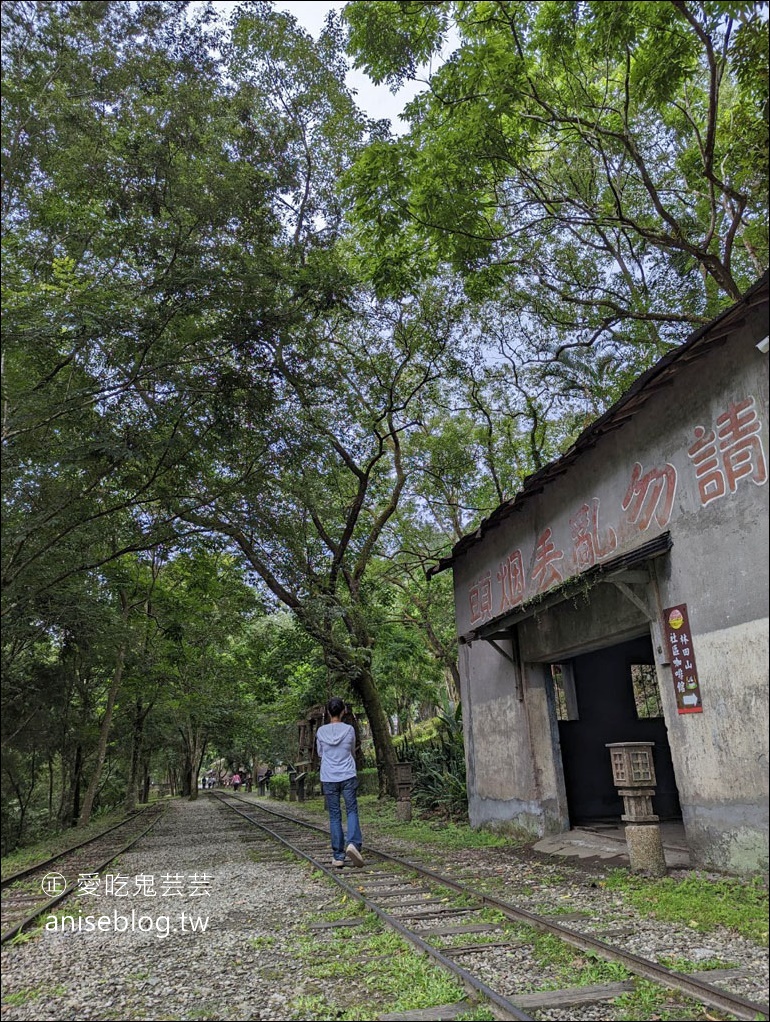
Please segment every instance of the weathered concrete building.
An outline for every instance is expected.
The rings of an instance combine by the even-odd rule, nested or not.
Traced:
[[[559,459],[528,479],[517,496],[498,508],[436,568],[453,568],[466,745],[470,818],[473,825],[517,825],[539,836],[598,819],[620,819],[624,807],[613,781],[608,743],[652,741],[657,785],[652,808],[661,819],[682,819],[693,864],[738,872],[767,869],[768,721],[768,279],[766,274],[742,300],[657,363]]]

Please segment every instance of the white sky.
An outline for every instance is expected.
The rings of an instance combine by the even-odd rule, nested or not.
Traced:
[[[394,96],[386,85],[376,86],[361,72],[351,70],[347,79],[348,86],[355,91],[357,104],[368,116],[379,119],[389,118],[393,132],[401,135],[406,129],[405,123],[398,118],[404,105],[420,91],[422,86],[408,83]],[[345,5],[346,0],[330,3],[323,0],[274,0],[274,5],[277,9],[287,11],[295,17],[300,25],[316,38],[320,32],[327,13],[331,10],[341,10]],[[215,6],[226,13],[237,4],[238,0],[216,0]]]

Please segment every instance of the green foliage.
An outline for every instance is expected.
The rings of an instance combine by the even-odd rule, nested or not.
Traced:
[[[284,773],[273,774],[270,780],[269,786],[270,796],[278,800],[285,801],[288,799],[290,791],[290,780],[288,774]]]
[[[482,829],[471,829],[468,823],[461,820],[447,820],[429,812],[423,817],[416,814],[411,821],[406,822],[396,819],[396,800],[365,796],[358,801],[363,826],[368,831],[370,827],[375,833],[380,826],[386,834],[406,839],[422,845],[456,849],[482,847],[501,847],[511,843],[511,838]]]
[[[178,684],[163,686],[163,697],[191,682],[193,663],[212,681],[214,640],[204,651],[193,597],[185,604],[191,618],[175,643],[167,601],[163,633],[152,608],[155,563],[147,551],[161,551],[157,564],[173,562],[190,537],[178,535],[173,495],[205,492],[203,447],[233,440],[220,394],[236,395],[245,414],[257,417],[266,407],[257,371],[245,373],[232,339],[242,294],[263,294],[262,313],[267,320],[276,293],[271,244],[282,233],[270,203],[287,180],[254,158],[270,134],[245,124],[212,54],[218,40],[205,13],[190,15],[176,4],[10,3],[3,6],[4,181],[3,312],[3,559],[4,847],[76,816],[83,793],[97,807],[123,793],[132,800],[149,767],[146,741],[159,698],[161,661]],[[166,701],[159,757],[179,757],[177,710],[188,694]],[[216,627],[220,668],[230,675],[221,623]],[[115,714],[104,751],[98,729]],[[241,231],[255,248],[250,255],[235,240]],[[177,780],[195,764],[175,763]]]
[[[368,795],[377,796],[379,793],[379,778],[376,768],[365,768],[358,771],[359,786],[358,791],[359,795]]]
[[[412,765],[412,801],[419,809],[437,812],[449,817],[467,817],[467,796],[462,718],[459,712],[451,715],[444,712],[436,719],[435,735],[426,740],[411,742],[408,736],[401,742],[401,757]]]
[[[232,652],[239,665],[239,685],[234,697],[229,729],[220,729],[215,742],[215,751],[232,766],[246,764],[274,766],[281,763],[293,763],[297,757],[297,738],[296,721],[304,716],[307,707],[325,699],[326,672],[320,650],[291,614],[279,612],[250,619]]]
[[[347,182],[362,253],[361,267],[382,291],[403,286],[403,278],[453,270],[461,274],[473,299],[503,308],[519,354],[516,369],[529,359],[551,361],[555,380],[577,360],[588,373],[604,360],[618,383],[637,373],[683,332],[737,298],[767,267],[767,137],[768,22],[766,9],[748,0],[738,3],[612,3],[396,4],[360,0],[345,7],[355,65],[392,87],[424,78],[429,64],[428,85],[407,107],[410,130],[402,139],[375,139],[360,156]],[[446,60],[436,59],[452,27],[454,51]]]
[[[376,430],[387,382],[369,383],[378,371],[415,383],[385,340],[368,361],[365,316],[335,344],[320,344],[332,321],[317,318],[348,298],[350,279],[333,252],[341,218],[333,187],[364,127],[344,82],[338,35],[331,25],[317,45],[288,18],[260,4],[238,9],[229,44],[209,12],[174,4],[9,3],[3,6],[4,165],[3,334],[4,457],[3,461],[4,687],[4,848],[22,839],[42,815],[47,823],[77,811],[82,786],[102,774],[94,754],[107,703],[115,717],[104,751],[110,779],[95,796],[133,798],[139,777],[149,774],[149,744],[155,745],[154,767],[175,789],[189,786],[209,743],[228,758],[288,759],[284,737],[302,701],[328,681],[316,644],[290,636],[292,663],[279,672],[261,637],[246,635],[257,582],[303,613],[304,630],[326,638],[343,658],[330,658],[344,677],[368,668],[369,637],[347,643],[350,606],[317,572],[325,550],[337,578],[341,564],[327,546],[334,529],[352,543],[357,589],[382,524],[369,536],[343,515],[359,482],[332,445],[349,442],[371,483],[373,518],[388,520],[390,449]],[[190,550],[194,535],[221,566],[228,546],[249,562],[251,594],[234,564],[220,574]],[[338,390],[354,367],[371,400]],[[40,780],[46,768],[58,780],[48,807]],[[120,577],[131,565],[136,554],[141,586]],[[122,597],[138,600],[123,618],[118,609]],[[327,524],[313,538],[313,521]]]
[[[448,574],[428,581],[424,570],[558,451],[682,331],[718,309],[766,265],[767,23],[751,4],[505,4],[488,17],[489,5],[352,3],[346,8],[352,52],[380,81],[403,82],[457,30],[458,48],[410,108],[411,135],[397,142],[360,114],[345,83],[344,28],[333,15],[317,41],[265,2],[237,5],[226,29],[209,7],[171,3],[3,3],[3,615],[2,849],[69,825],[93,795],[94,812],[142,797],[150,776],[176,792],[191,788],[200,763],[293,763],[298,717],[335,690],[365,709],[380,765],[393,772],[390,727],[411,733],[404,750],[415,766],[415,807],[461,817],[465,793],[452,589]],[[418,743],[416,726],[441,705],[447,714],[427,744]]]
[[[432,716],[413,725],[406,734],[397,736],[393,741],[401,757],[406,759],[406,750],[419,748],[438,740],[444,726],[444,716]]]
[[[98,834],[118,822],[122,814],[115,812],[105,814],[78,833],[77,839],[74,838],[71,828],[57,833],[48,833],[45,839],[18,849],[11,853],[2,855],[2,874],[4,878],[29,866],[58,854],[80,841]]]

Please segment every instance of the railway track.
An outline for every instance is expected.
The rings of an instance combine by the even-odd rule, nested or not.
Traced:
[[[473,998],[488,1001],[496,1017],[536,1021],[541,1010],[612,1000],[633,985],[628,981],[524,995],[515,993],[515,970],[491,976],[485,966],[489,951],[510,953],[511,964],[526,951],[535,934],[547,934],[583,951],[593,959],[621,964],[631,977],[639,977],[685,996],[704,1007],[704,1018],[712,1008],[736,1019],[767,1020],[769,1005],[740,997],[716,985],[714,981],[731,977],[731,970],[681,973],[601,939],[566,922],[532,912],[480,890],[467,882],[367,845],[365,866],[360,869],[334,869],[330,866],[328,830],[242,796],[214,792],[211,796],[237,814],[241,819],[323,871],[351,897],[361,903],[387,925],[460,980]],[[425,1014],[425,1018],[447,1017]]]
[[[75,845],[58,854],[4,878],[0,881],[1,901],[1,913],[0,944],[5,944],[34,925],[41,915],[50,911],[77,891],[82,878],[98,873],[132,847],[154,827],[165,810],[166,805],[154,805],[145,808],[99,834]]]

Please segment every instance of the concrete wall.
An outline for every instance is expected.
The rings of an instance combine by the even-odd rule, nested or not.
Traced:
[[[469,796],[469,817],[472,826],[488,825],[498,827],[512,825],[539,834],[562,831],[569,825],[560,761],[552,755],[553,744],[558,738],[550,691],[546,687],[543,668],[535,664],[524,669],[524,688],[521,684],[522,673],[494,647],[485,643],[476,648],[460,647],[460,668]],[[498,645],[509,655],[513,654],[512,643],[503,641]]]
[[[768,724],[768,364],[755,345],[767,332],[767,305],[755,309],[724,345],[680,366],[668,386],[652,396],[621,428],[609,433],[453,563],[458,633],[462,635],[560,588],[561,582],[640,546],[665,530],[671,532],[672,550],[654,562],[653,583],[635,590],[654,612],[653,641],[660,650],[657,669],[687,836],[695,863],[738,872],[767,867]],[[464,647],[461,670],[468,759],[470,816],[475,825],[511,821],[539,834],[566,826],[563,782],[548,693],[537,664],[616,642],[651,629],[645,614],[611,585],[601,584],[575,599],[536,614],[516,627],[520,670],[483,640]],[[688,607],[703,712],[680,712],[665,643],[662,610],[682,603]],[[699,460],[698,445],[718,433],[712,459]]]

